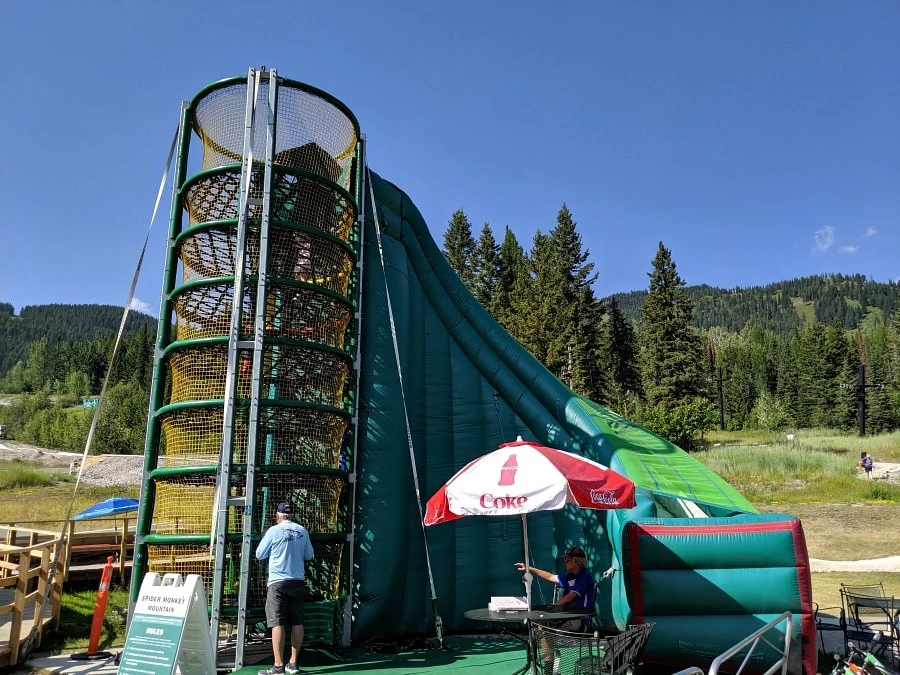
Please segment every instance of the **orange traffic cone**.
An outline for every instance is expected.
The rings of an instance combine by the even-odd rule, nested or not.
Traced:
[[[107,562],[102,571],[100,584],[95,605],[89,640],[88,652],[70,655],[72,659],[81,660],[106,659],[112,656],[111,652],[103,651],[98,651],[102,630],[114,566],[114,557],[108,556]]]

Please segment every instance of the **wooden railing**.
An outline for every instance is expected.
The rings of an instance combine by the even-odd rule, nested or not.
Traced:
[[[24,538],[30,545],[64,535],[66,547],[62,553],[65,561],[63,581],[69,581],[73,553],[76,557],[91,554],[103,559],[108,555],[116,556],[119,583],[125,584],[130,560],[133,552],[135,519],[132,515],[100,518],[80,522],[68,521],[63,529],[63,521],[14,521],[0,522],[0,541],[12,546],[21,545]],[[0,570],[0,579],[9,576],[8,572]],[[5,558],[0,552],[0,561]]]
[[[69,521],[67,540],[69,544],[66,557],[65,580],[69,580],[72,555],[77,554],[113,555],[117,557],[118,583],[125,584],[129,561],[133,553],[136,518],[120,517],[102,518],[83,521],[77,525],[93,527],[89,530],[77,530],[75,521]],[[112,528],[97,529],[98,525],[106,524],[112,522]]]
[[[63,521],[0,522],[0,604],[0,626],[0,667],[14,665],[32,649],[38,647],[45,632],[55,630],[58,626],[63,584],[78,567],[72,565],[73,556],[90,556],[94,558],[115,554],[118,558],[119,583],[125,583],[134,542],[134,519],[119,517],[79,522],[69,521],[63,526]],[[79,577],[95,572],[98,582],[102,565],[89,565],[81,570]],[[101,527],[113,520],[112,526],[101,529],[79,529],[85,527]],[[52,584],[48,587],[54,562],[56,566]],[[43,616],[49,602],[50,616]]]
[[[21,653],[40,646],[45,629],[55,630],[58,626],[62,591],[64,558],[60,547],[65,546],[65,539],[56,538],[40,541],[41,536],[52,533],[33,530],[28,532],[29,544],[24,546],[0,544],[0,591],[13,590],[12,601],[0,605],[0,667],[18,664]],[[45,602],[50,604],[50,617],[44,617]],[[33,640],[30,646],[23,650],[23,646],[28,640]],[[55,574],[50,574],[56,560]],[[4,620],[7,615],[12,615],[8,621]],[[31,582],[37,578],[36,584]],[[26,619],[29,614],[32,618]]]

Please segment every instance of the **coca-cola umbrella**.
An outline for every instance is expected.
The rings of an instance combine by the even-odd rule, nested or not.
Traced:
[[[635,486],[628,478],[598,463],[578,455],[523,441],[520,436],[516,442],[501,445],[499,449],[475,459],[460,470],[428,500],[424,522],[426,526],[447,522],[469,515],[509,515],[520,514],[522,518],[525,550],[525,578],[528,607],[531,608],[531,586],[526,513],[560,509],[567,503],[590,509],[615,509],[635,507]]]

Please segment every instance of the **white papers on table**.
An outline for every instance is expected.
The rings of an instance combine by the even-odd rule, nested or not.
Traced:
[[[527,601],[525,596],[492,596],[488,606],[488,610],[497,611],[526,610],[528,609]]]

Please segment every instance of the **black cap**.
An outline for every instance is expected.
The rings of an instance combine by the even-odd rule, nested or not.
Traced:
[[[566,558],[586,558],[586,555],[583,549],[579,546],[572,546],[565,551],[564,555],[559,557]]]
[[[288,515],[292,515],[294,511],[293,506],[290,502],[282,502],[278,504],[276,509],[277,513]]]

